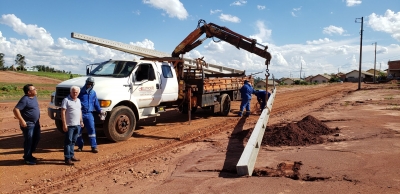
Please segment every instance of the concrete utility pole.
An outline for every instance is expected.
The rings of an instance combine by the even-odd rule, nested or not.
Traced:
[[[302,62],[301,64],[300,73],[300,80],[301,78],[302,66]]]
[[[375,44],[375,51],[374,66],[374,77],[373,82],[376,83],[376,52],[377,42],[373,43]]]
[[[363,17],[359,18],[356,18],[355,22],[357,23],[361,23],[360,38],[360,50],[359,65],[359,77],[358,90],[362,89],[361,88],[361,72],[362,56],[362,45],[363,29]],[[361,19],[361,22],[357,22],[358,19]]]

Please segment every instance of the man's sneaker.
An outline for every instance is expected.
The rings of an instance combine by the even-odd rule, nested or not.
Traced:
[[[96,148],[92,148],[91,152],[92,150],[92,153],[98,153],[98,149]]]
[[[32,160],[25,160],[25,164],[30,165],[36,165],[36,162]]]
[[[71,159],[66,159],[65,162],[66,165],[74,165],[74,164]]]
[[[82,152],[83,149],[81,148],[79,148],[75,151],[80,152]]]
[[[80,159],[79,159],[74,156],[74,157],[71,158],[71,161],[80,161]]]
[[[37,158],[33,156],[30,158],[34,161],[37,161]]]

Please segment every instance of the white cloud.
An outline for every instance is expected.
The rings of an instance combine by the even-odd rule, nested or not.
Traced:
[[[213,41],[210,41],[208,45],[204,46],[204,48],[208,51],[214,52],[221,53],[225,51],[224,46],[225,43],[226,45],[226,42],[219,42],[217,43]]]
[[[210,15],[211,15],[218,13],[223,11],[218,9],[217,9],[215,10],[210,10]]]
[[[307,44],[311,44],[315,45],[319,44],[323,44],[328,43],[333,41],[327,38],[325,38],[323,39],[314,40],[310,41],[306,41]]]
[[[137,11],[132,11],[133,14],[140,15],[141,14],[140,10],[135,10]]]
[[[302,7],[298,7],[300,8],[293,8],[293,11],[300,11]]]
[[[296,13],[300,11],[301,9],[301,7],[297,8],[293,8],[293,12],[292,10],[291,14],[293,17],[298,17]]]
[[[262,10],[263,10],[267,7],[262,5],[261,5],[257,5],[257,9]]]
[[[256,22],[256,26],[257,26],[258,33],[254,35],[251,35],[250,38],[256,39],[258,43],[259,42],[265,42],[270,39],[272,32],[272,30],[267,29],[264,23],[264,22],[259,20],[259,21]]]
[[[150,40],[146,39],[141,42],[138,42],[134,43],[130,42],[129,44],[145,48],[155,50],[154,45],[154,43]]]
[[[145,4],[149,4],[155,8],[164,10],[169,16],[169,17],[173,18],[175,17],[179,19],[179,20],[183,20],[187,18],[188,17],[188,13],[181,2],[178,0],[143,0],[144,5]]]
[[[332,35],[333,34],[337,34],[342,35],[345,31],[342,27],[338,27],[331,25],[329,27],[325,27],[323,30],[323,33],[326,34]]]
[[[362,0],[346,0],[346,6],[350,7],[353,6],[360,5],[362,2]]]
[[[222,21],[236,23],[240,23],[241,20],[238,17],[227,14],[222,14],[221,12],[221,16],[220,14],[219,19]]]
[[[275,53],[273,56],[274,59],[278,65],[287,66],[288,66],[288,63],[283,56],[282,53],[278,52],[279,53]]]
[[[247,1],[243,0],[238,0],[240,1],[236,1],[230,4],[230,6],[241,6],[247,3]]]
[[[335,48],[334,52],[337,54],[347,55],[348,53],[347,49],[349,48],[349,47],[345,45],[343,46],[342,46]]]
[[[0,23],[12,27],[13,30],[19,34],[28,36],[28,37],[32,38],[25,41],[24,40],[24,44],[26,44],[30,46],[31,47],[38,48],[46,46],[51,45],[54,43],[53,38],[52,38],[50,33],[49,33],[43,28],[36,25],[27,25],[24,23],[18,18],[13,14],[7,14],[2,16],[0,19]]]
[[[389,49],[385,47],[378,47],[376,51],[376,54],[387,54]]]
[[[400,41],[400,12],[395,13],[391,10],[387,10],[383,16],[378,15],[374,13],[367,17],[369,18],[368,25],[375,31],[380,31],[385,32],[389,34],[391,34],[392,37],[398,41]]]

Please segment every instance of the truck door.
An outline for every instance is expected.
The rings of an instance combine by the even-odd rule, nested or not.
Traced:
[[[152,64],[148,63],[143,63],[139,65],[135,69],[133,73],[133,90],[131,98],[136,99],[138,104],[139,108],[155,106],[159,105],[161,99],[161,95],[159,89],[159,81],[156,75],[155,69]]]

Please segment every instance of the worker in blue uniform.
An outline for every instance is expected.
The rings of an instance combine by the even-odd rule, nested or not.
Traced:
[[[240,90],[241,94],[241,99],[242,99],[240,107],[240,112],[239,110],[238,116],[242,116],[243,114],[243,110],[246,109],[245,117],[246,116],[247,118],[250,114],[250,103],[252,95],[252,94],[254,91],[253,87],[252,87],[248,81],[249,80],[245,80],[243,85]]]
[[[78,97],[80,99],[82,107],[82,116],[85,128],[86,128],[90,142],[91,146],[91,151],[94,153],[98,153],[96,138],[96,134],[94,118],[94,113],[95,115],[102,114],[103,112],[99,104],[96,93],[93,89],[94,85],[95,85],[95,81],[93,77],[88,77],[85,82],[85,86],[82,87]],[[76,151],[82,151],[84,143],[82,136],[82,131],[81,129],[77,140],[78,150]]]
[[[271,94],[271,93],[264,90],[255,90],[253,94],[256,95],[258,103],[260,104],[260,109],[262,112],[265,107],[266,105],[267,100],[266,97],[267,93],[268,95],[268,100],[269,98]]]

